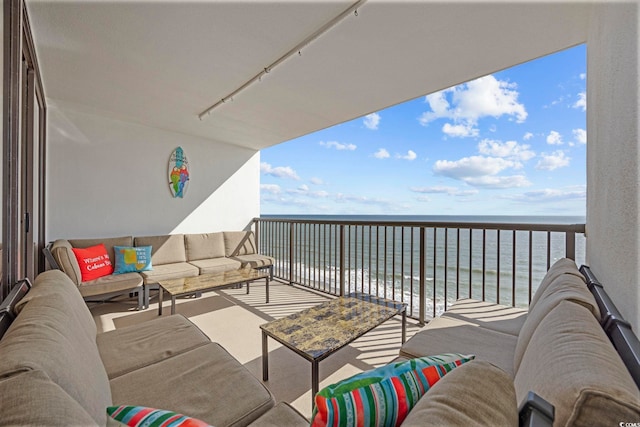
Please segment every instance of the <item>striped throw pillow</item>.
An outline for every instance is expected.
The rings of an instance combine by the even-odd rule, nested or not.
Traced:
[[[335,426],[344,427],[368,426],[385,427],[399,426],[420,398],[441,378],[448,372],[464,363],[474,359],[474,355],[451,354],[418,358],[391,364],[358,374],[320,390],[315,397],[315,402],[311,425],[313,427]]]
[[[123,405],[121,406],[112,406],[107,408],[107,413],[109,417],[129,427],[211,427],[210,425],[200,420],[170,411],[151,408],[140,406],[131,406]]]

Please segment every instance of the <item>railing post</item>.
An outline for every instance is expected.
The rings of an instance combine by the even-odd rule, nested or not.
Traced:
[[[255,231],[254,230],[256,245],[256,250],[260,253],[264,253],[260,245],[260,231],[259,233],[260,225],[259,227],[260,219],[258,218],[254,218],[253,223],[254,223]]]
[[[575,260],[575,232],[571,231],[567,231],[566,233],[565,231],[565,238],[566,240],[565,245],[566,251],[565,256],[570,259]]]
[[[425,228],[420,226],[420,247],[419,252],[420,260],[419,283],[419,325],[422,326],[425,324],[426,298],[426,270],[425,249],[426,245],[425,236]],[[435,294],[434,296],[434,306],[435,304]]]
[[[289,240],[289,285],[293,285],[294,269],[294,223],[290,221]]]
[[[344,296],[345,292],[345,273],[344,269],[345,265],[345,233],[344,226],[342,223],[340,226],[340,263],[339,267],[340,275],[340,296]]]

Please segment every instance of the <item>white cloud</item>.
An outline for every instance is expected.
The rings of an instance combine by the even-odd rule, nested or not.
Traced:
[[[523,175],[514,175],[512,176],[489,176],[473,177],[465,179],[468,184],[479,187],[498,189],[512,188],[530,186],[531,182]]]
[[[335,149],[340,151],[344,150],[353,151],[357,148],[357,146],[353,144],[343,144],[336,141],[331,141],[327,142],[321,141],[319,144],[328,148],[335,148]]]
[[[551,145],[562,145],[563,143],[561,134],[559,132],[552,130],[546,138],[546,142]]]
[[[316,177],[312,177],[310,180],[311,183],[315,185],[323,185],[324,183],[325,182],[321,179]]]
[[[512,117],[519,123],[523,122],[527,117],[527,113],[523,104],[519,103],[515,84],[497,80],[492,74],[449,89],[428,95],[425,99],[432,110],[422,114],[419,118],[419,122],[424,126],[433,121],[442,118],[452,119],[454,123],[445,125],[442,130],[450,136],[463,137],[477,135],[476,125],[479,119],[486,117],[493,117],[498,118],[504,115]],[[450,95],[450,100],[446,99]]]
[[[432,186],[430,187],[410,187],[411,191],[419,193],[428,193],[437,194],[439,193],[452,194],[456,192],[458,188],[446,186]]]
[[[364,205],[371,205],[386,208],[390,208],[394,210],[398,207],[397,202],[385,199],[362,196],[349,195],[341,193],[338,193],[334,199],[337,203],[352,203]]]
[[[528,140],[532,138],[534,136],[533,133],[529,132],[527,132],[523,137],[524,140]]]
[[[583,110],[581,111],[586,111],[587,105],[586,92],[580,92],[578,95],[578,100],[573,104],[573,108],[579,108]]]
[[[497,174],[508,168],[519,168],[522,166],[519,162],[497,157],[471,156],[455,161],[440,160],[435,163],[433,170],[436,175],[440,175],[463,181],[471,186],[489,188],[507,188],[527,186],[531,184],[524,175],[504,176],[497,176]]]
[[[292,168],[288,166],[284,167],[281,166],[273,168],[269,163],[263,162],[260,165],[260,170],[262,174],[269,175],[280,178],[286,178],[291,179],[298,180],[300,179],[296,172]]]
[[[586,73],[581,73],[579,76],[579,77],[581,80],[585,80],[586,78]]]
[[[389,158],[390,156],[389,152],[385,149],[384,148],[380,148],[378,151],[373,154],[374,157],[378,159],[382,159]]]
[[[433,200],[427,196],[421,195],[423,196],[420,196],[416,197],[416,200],[422,202],[430,202]]]
[[[530,146],[526,144],[519,144],[515,141],[510,141],[502,142],[498,140],[483,139],[478,145],[479,152],[484,155],[493,156],[504,158],[508,158],[512,160],[526,161],[536,156],[534,152],[530,150]]]
[[[281,193],[281,188],[279,185],[273,184],[261,184],[260,187],[261,192],[269,193],[273,194],[277,194]]]
[[[510,195],[500,196],[502,198],[534,203],[545,203],[557,201],[578,200],[586,200],[586,186],[578,186],[578,188],[570,189],[546,189],[536,190],[517,195]]]
[[[310,191],[310,188],[305,184],[301,184],[298,188],[294,189],[288,189],[286,192],[290,194],[294,194],[300,196],[310,197],[315,198],[325,198],[329,196],[328,192],[323,190],[317,191]]]
[[[462,179],[472,177],[478,177],[486,175],[495,175],[507,168],[519,167],[517,163],[506,159],[493,157],[475,156],[463,158],[457,161],[437,160],[434,166],[434,172],[439,175],[447,176],[456,179]]]
[[[461,190],[455,187],[443,186],[432,186],[430,187],[410,187],[411,191],[424,194],[447,194],[451,196],[467,196],[474,195],[479,193],[479,191],[474,189],[466,190]],[[427,199],[429,199],[425,196],[421,196]],[[420,198],[417,199],[420,200]]]
[[[470,123],[460,124],[455,124],[445,123],[442,128],[443,133],[449,136],[454,137],[476,137],[479,133],[479,129],[475,127]]]
[[[536,169],[541,170],[546,170],[551,171],[559,168],[569,166],[570,157],[566,157],[564,151],[559,150],[549,154],[541,153],[541,161],[540,159],[536,166]]]
[[[457,197],[466,197],[474,195],[479,193],[479,190],[473,189],[469,190],[465,190],[459,191],[454,194],[453,195]]]
[[[572,132],[576,141],[582,144],[586,144],[587,142],[587,134],[586,130],[582,129],[578,128],[580,129],[573,129],[573,131]]]
[[[417,157],[417,155],[414,151],[410,150],[409,149],[406,155],[396,154],[396,158],[401,159],[412,161],[416,159]]]
[[[364,119],[363,120],[364,125],[369,129],[373,130],[377,130],[381,118],[379,114],[375,113],[371,113],[371,114],[366,115]]]

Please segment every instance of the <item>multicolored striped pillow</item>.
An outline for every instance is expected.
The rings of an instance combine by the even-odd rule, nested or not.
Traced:
[[[370,426],[383,427],[399,426],[420,398],[441,378],[448,372],[464,363],[474,359],[475,355],[450,354],[418,358],[391,364],[358,374],[323,389],[316,394],[311,427],[337,426],[341,427]]]
[[[123,405],[121,406],[115,406],[107,407],[107,413],[109,417],[129,427],[211,427],[210,425],[202,421],[180,414],[170,411],[138,406],[131,406]]]

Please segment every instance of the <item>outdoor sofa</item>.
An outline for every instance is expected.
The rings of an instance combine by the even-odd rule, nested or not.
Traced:
[[[533,406],[548,410],[554,426],[610,426],[630,422],[637,423],[640,419],[640,343],[593,275],[585,265],[579,271],[573,259],[560,259],[549,270],[536,291],[527,310],[470,299],[459,300],[405,343],[400,350],[400,358],[411,358],[451,352],[476,355],[476,360],[487,363],[485,374],[479,372],[460,379],[464,365],[444,377],[429,393],[445,386],[439,398],[422,398],[409,414],[402,426],[423,426],[427,415],[443,424],[450,425],[500,423],[499,410],[512,394],[512,402],[526,403],[531,391],[544,401],[533,401]],[[475,400],[464,399],[459,393],[466,389],[481,395]],[[504,380],[498,389],[488,378],[497,378],[496,371],[500,371]],[[464,382],[456,387],[447,385],[447,381],[455,378]],[[489,411],[477,401],[492,402],[495,407]],[[461,411],[443,410],[448,405],[457,405]],[[545,413],[536,415],[546,418]]]
[[[158,281],[198,276],[202,274],[216,273],[248,267],[259,268],[269,268],[272,277],[274,258],[259,254],[253,231],[226,231],[212,233],[182,234],[132,237],[132,236],[84,239],[57,239],[45,248],[45,254],[52,268],[59,269],[69,276],[78,287],[84,300],[104,299],[125,293],[138,293],[138,308],[147,308],[149,304],[149,289],[157,285]],[[131,247],[151,246],[151,270],[108,275],[92,280],[83,282],[79,265],[72,248],[87,248],[103,243],[113,265],[115,258],[114,246]]]
[[[11,307],[14,319],[0,343],[0,425],[23,426],[92,426],[119,425],[107,416],[107,407],[129,405],[168,410],[202,420],[217,427],[232,426],[303,426],[309,423],[286,403],[276,404],[270,391],[219,344],[211,342],[207,336],[189,320],[180,315],[163,316],[141,324],[98,334],[94,320],[76,286],[67,275],[57,270],[50,270],[39,275],[26,295]]]

